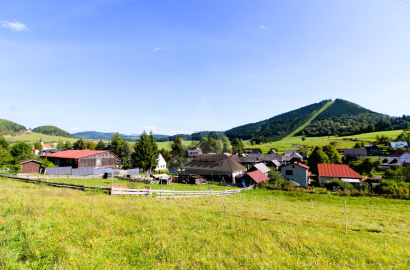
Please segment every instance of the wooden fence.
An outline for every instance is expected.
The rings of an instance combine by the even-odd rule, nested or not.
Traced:
[[[41,185],[54,186],[52,187],[65,188],[79,190],[85,191],[88,190],[94,190],[96,189],[105,190],[109,192],[111,191],[111,187],[95,187],[83,185],[79,185],[66,183],[57,182],[43,181],[36,177],[36,179],[31,179],[28,177],[18,177],[17,175],[9,174],[0,174],[1,177],[5,177],[13,179],[24,182],[36,184]]]
[[[223,196],[228,195],[237,194],[243,191],[249,190],[254,188],[254,186],[240,189],[223,190],[215,191],[210,190],[208,191],[185,191],[163,190],[139,189],[111,188],[111,195],[121,195],[140,196],[140,195],[161,197],[166,198],[196,197],[203,196]]]
[[[235,189],[214,191],[210,190],[206,191],[185,191],[163,190],[139,189],[129,189],[110,187],[95,187],[83,185],[72,184],[57,182],[53,182],[41,180],[38,175],[33,179],[30,177],[20,177],[16,174],[0,174],[1,177],[5,177],[13,179],[20,181],[34,184],[51,186],[61,188],[65,188],[85,191],[98,189],[103,190],[112,195],[123,195],[138,196],[142,195],[149,196],[153,196],[163,198],[172,198],[210,196],[223,196],[228,195],[237,194],[243,191],[246,191],[254,188],[254,186],[239,189]]]

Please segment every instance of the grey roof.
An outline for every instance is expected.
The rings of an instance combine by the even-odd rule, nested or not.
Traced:
[[[343,149],[344,156],[345,155],[356,155],[367,156],[367,151],[366,149],[358,148],[345,148],[347,149]]]
[[[275,166],[280,167],[281,165],[279,161],[275,160],[271,160],[268,162],[272,162]]]
[[[380,157],[380,161],[382,162],[382,165],[403,165],[400,162],[399,158],[397,157]]]
[[[255,163],[257,162],[257,158],[255,157],[251,157],[245,156],[247,157],[235,157],[234,160],[239,163]]]
[[[265,155],[263,160],[266,161],[273,160],[282,161],[283,157],[283,155],[279,154],[267,154]]]
[[[295,149],[286,149],[285,151],[285,155],[293,155],[297,153],[297,150]]]
[[[258,164],[256,164],[252,166],[259,170],[263,172],[265,174],[269,172],[270,170],[265,164],[261,163]]]

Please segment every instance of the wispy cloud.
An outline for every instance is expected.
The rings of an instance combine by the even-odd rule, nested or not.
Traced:
[[[74,131],[79,131],[79,128],[77,127],[71,127],[71,130]]]
[[[266,26],[262,25],[261,25],[257,28],[260,30],[267,30]]]
[[[29,30],[26,25],[25,25],[22,23],[16,21],[14,22],[7,21],[3,20],[4,21],[0,21],[0,23],[2,27],[10,29],[14,31],[25,31]]]
[[[159,47],[158,47],[156,48],[154,48],[153,51],[158,51],[163,49]]]

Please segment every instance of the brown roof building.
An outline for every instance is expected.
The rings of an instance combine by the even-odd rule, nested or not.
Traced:
[[[21,173],[26,174],[37,174],[41,173],[41,166],[43,163],[39,161],[30,159],[26,159],[19,162],[22,166],[22,168]]]
[[[235,180],[235,176],[241,174],[246,171],[245,167],[238,163],[234,159],[223,154],[204,154],[195,158],[180,168],[180,178],[189,175],[198,175],[202,176],[208,179],[219,180],[223,179],[228,182],[230,178],[234,184]]]

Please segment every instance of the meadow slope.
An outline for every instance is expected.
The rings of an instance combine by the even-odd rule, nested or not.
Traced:
[[[225,198],[226,209],[224,214],[223,197],[206,197],[169,200],[157,198],[110,196],[97,192],[84,192],[33,185],[0,178],[0,269],[31,269],[35,268],[50,269],[190,269],[194,268],[215,269],[304,269],[308,268],[325,269],[341,269],[362,268],[383,269],[390,268],[405,269],[410,267],[410,241],[409,201],[393,200],[378,198],[359,198],[289,192],[256,190]],[[344,233],[344,200],[348,206],[348,235]],[[374,213],[369,209],[373,203]]]

